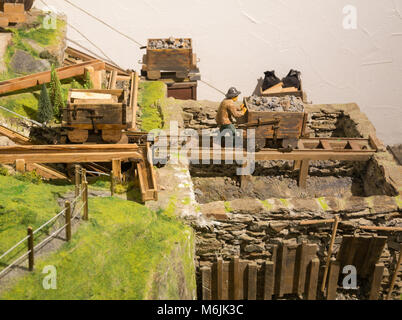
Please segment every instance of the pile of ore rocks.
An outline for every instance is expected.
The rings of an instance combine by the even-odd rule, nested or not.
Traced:
[[[189,39],[182,39],[184,38],[177,39],[173,37],[171,37],[167,39],[151,40],[149,43],[149,48],[152,49],[187,49],[191,48],[191,43]]]
[[[278,97],[268,97],[252,96],[247,99],[247,103],[249,111],[256,111],[287,112],[304,112],[304,106],[303,102],[300,97],[290,96]]]

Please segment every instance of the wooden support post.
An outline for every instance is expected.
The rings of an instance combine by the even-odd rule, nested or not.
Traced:
[[[85,182],[84,185],[83,199],[84,203],[84,212],[83,219],[84,221],[88,221],[89,217],[89,212],[88,195],[88,182]]]
[[[275,277],[275,263],[271,261],[267,261],[265,264],[265,269],[264,290],[264,300],[272,300],[272,297],[274,293]]]
[[[339,222],[339,217],[337,216],[336,215],[333,227],[330,245],[328,251],[327,261],[326,264],[323,279],[322,283],[321,290],[323,293],[325,290],[326,282],[328,273],[329,265],[330,265],[333,248],[335,241],[337,231]]]
[[[29,268],[28,266],[29,271],[33,271],[34,267],[34,240],[33,231],[32,227],[28,227],[27,231],[28,239],[28,252],[29,250],[28,260]]]
[[[300,170],[301,166],[301,161],[299,160],[294,160],[293,168],[293,172],[294,171]]]
[[[25,173],[26,169],[26,164],[24,159],[18,159],[15,161],[16,171],[20,173]]]
[[[218,258],[217,261],[217,300],[223,300],[223,262],[222,258]]]
[[[121,183],[122,179],[121,166],[121,160],[119,159],[113,159],[112,162],[112,171],[114,175],[115,180]]]
[[[69,241],[71,240],[71,205],[69,201],[66,201],[65,206],[66,210],[65,215],[66,233],[66,240]]]
[[[80,174],[80,167],[79,165],[75,165],[75,197],[78,197],[80,191],[79,187],[80,189],[80,179],[81,181]]]
[[[340,268],[340,262],[335,260],[336,259],[331,259],[329,275],[328,279],[327,300],[336,300],[336,293],[338,288],[338,284]]]
[[[302,160],[300,169],[299,178],[299,187],[305,189],[307,186],[307,181],[309,170],[309,160]]]
[[[233,282],[234,300],[240,300],[240,266],[239,257],[237,256],[235,256],[233,260]]]
[[[116,84],[118,72],[115,70],[114,69],[111,73],[111,76],[109,84],[109,89],[114,89],[116,88]]]
[[[385,267],[383,263],[380,263],[375,265],[375,267],[372,278],[371,285],[369,300],[378,300],[379,293],[383,276],[384,271]]]
[[[94,71],[94,78],[92,82],[93,82],[93,89],[102,89],[102,85],[103,71],[99,70],[98,71]]]
[[[113,171],[110,172],[111,186],[111,195],[113,198],[114,194],[115,186],[114,173]]]
[[[83,69],[85,70],[84,73],[85,77],[88,77],[94,86],[95,84],[95,70],[92,66],[88,66]]]
[[[202,279],[202,300],[212,300],[212,282],[211,267],[204,267],[201,269]]]
[[[139,81],[139,77],[138,72],[134,72],[133,79],[134,83],[133,84],[133,90],[131,99],[132,115],[132,120],[131,127],[134,131],[135,130],[137,126],[136,125],[137,112],[138,104],[138,99]]]
[[[388,294],[387,295],[387,300],[390,300],[395,285],[396,279],[398,275],[399,271],[402,261],[402,245],[401,243],[399,250],[399,256],[395,270],[392,278]]]
[[[257,264],[253,263],[249,263],[248,268],[248,300],[256,300],[257,298]]]
[[[306,281],[306,287],[305,294],[306,300],[316,300],[317,294],[318,283],[319,267],[320,262],[318,258],[314,258],[310,263],[307,270]]]

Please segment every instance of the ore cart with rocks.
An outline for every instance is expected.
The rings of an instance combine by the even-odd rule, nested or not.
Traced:
[[[191,79],[191,74],[197,75],[199,71],[197,68],[197,58],[193,51],[192,39],[188,38],[182,38],[180,39],[172,38],[166,39],[149,39],[146,47],[147,51],[143,58],[142,75],[147,77],[150,80],[158,80],[163,76],[174,77],[178,79],[183,79],[190,78],[190,80],[199,80],[197,79]]]
[[[256,151],[266,148],[277,148],[290,151],[297,148],[298,142],[305,134],[308,116],[304,109],[304,105],[301,99],[293,96],[277,97],[261,97],[254,96],[244,99],[244,103],[248,111],[241,121],[239,127],[245,129],[255,129],[255,143]],[[247,131],[245,130],[245,138],[247,138]]]
[[[122,131],[128,127],[127,120],[130,118],[128,104],[128,90],[97,90],[93,89],[87,90],[77,89],[71,89],[69,92],[67,107],[63,110],[62,127],[63,131],[61,143],[68,141],[72,143],[83,143],[90,141],[109,143],[118,143],[124,138]]]

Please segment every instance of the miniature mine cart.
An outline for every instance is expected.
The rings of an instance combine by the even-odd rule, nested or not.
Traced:
[[[286,150],[291,151],[297,147],[299,139],[305,136],[306,127],[308,119],[308,115],[304,110],[304,105],[299,98],[288,96],[282,98],[274,97],[273,98],[252,96],[244,99],[244,104],[248,110],[245,116],[239,121],[239,128],[244,130],[244,138],[247,139],[247,129],[255,129],[255,144],[256,152],[266,147],[273,148],[280,148]]]
[[[182,80],[187,79],[190,81],[195,81],[200,79],[199,74],[199,70],[197,67],[197,59],[196,54],[193,53],[193,46],[192,39],[186,38],[179,39],[173,38],[167,39],[149,39],[146,47],[147,51],[143,58],[142,75],[147,77],[150,80],[158,80],[162,78],[172,78]]]
[[[0,0],[0,27],[8,27],[10,23],[22,23],[26,21],[26,15],[25,11],[29,10],[33,7],[34,0]]]
[[[107,143],[117,143],[122,139],[123,135],[122,130],[127,129],[128,109],[128,90],[92,90],[71,89],[69,92],[67,107],[63,110],[62,122],[64,141],[67,136],[70,143],[82,143],[87,142],[91,134],[101,139]]]

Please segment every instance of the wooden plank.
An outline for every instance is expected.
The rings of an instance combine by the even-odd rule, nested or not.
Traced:
[[[330,268],[328,282],[328,286],[326,299],[329,300],[336,300],[336,296],[338,285],[339,276],[340,268],[340,262],[335,260],[336,259],[332,259],[330,264]]]
[[[29,138],[24,136],[13,130],[3,126],[0,123],[0,135],[6,136],[8,138],[12,141],[18,144],[26,145],[30,145],[31,143]]]
[[[249,263],[248,268],[248,300],[256,300],[257,298],[257,264],[253,263]]]
[[[265,268],[264,287],[264,300],[272,300],[272,297],[274,293],[275,279],[275,263],[271,261],[267,261],[265,264]]]
[[[212,284],[211,267],[204,267],[201,269],[202,277],[202,299],[207,301],[208,300],[212,300]]]
[[[296,259],[295,275],[294,286],[294,293],[301,295],[304,293],[306,282],[306,278],[307,270],[308,266],[312,260],[316,257],[316,253],[318,249],[317,245],[304,243],[298,247],[298,253]]]
[[[369,300],[378,300],[379,294],[381,288],[381,284],[384,272],[385,267],[383,263],[380,263],[375,265],[375,267],[372,278],[371,285]]]
[[[309,170],[309,160],[304,160],[301,162],[301,166],[300,170],[298,183],[300,188],[301,188],[305,189],[307,186],[307,181]]]
[[[26,170],[30,172],[35,170],[38,174],[44,178],[49,180],[52,179],[56,179],[65,180],[69,181],[69,178],[64,174],[54,169],[47,166],[34,163],[30,163],[26,165]]]
[[[96,60],[97,58],[87,53],[85,53],[77,49],[71,47],[67,47],[64,53],[75,58],[77,58],[83,61],[87,61]],[[126,71],[119,67],[107,62],[105,62],[105,68],[106,70],[111,72],[113,71],[117,71],[119,75],[127,76],[129,75]]]
[[[132,91],[131,102],[130,100],[132,111],[132,115],[131,128],[135,131],[137,127],[136,122],[137,118],[138,102],[139,81],[139,76],[137,72],[134,72],[133,77]]]
[[[223,300],[223,262],[222,258],[218,258],[217,261],[217,300]]]
[[[16,78],[0,82],[0,94],[3,94],[15,91],[17,91],[37,86],[45,83],[49,83],[51,79],[51,71],[46,71],[44,72],[38,73],[18,78]],[[56,70],[60,80],[74,77],[84,75],[86,67],[93,67],[96,71],[100,70],[104,70],[105,66],[104,62],[97,60],[93,60],[80,64],[59,68]]]
[[[222,299],[220,300],[229,300],[229,272],[230,262],[228,262],[224,261],[222,267]]]
[[[234,296],[234,300],[240,300],[241,295],[240,280],[241,282],[240,269],[240,263],[238,255],[233,258],[233,286]]]
[[[318,283],[319,268],[320,262],[318,258],[314,258],[310,263],[308,267],[306,279],[306,285],[305,294],[306,300],[316,300],[317,295]]]

